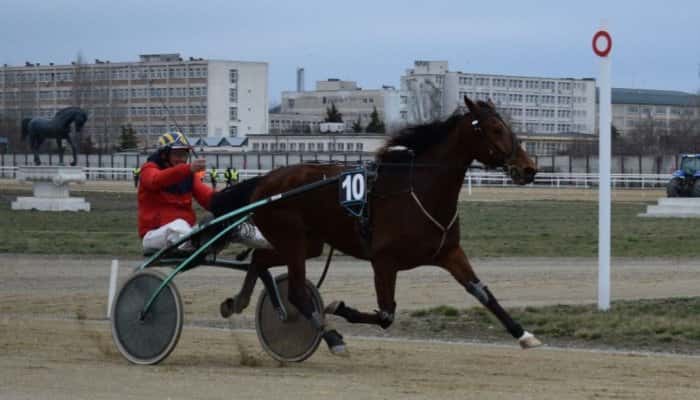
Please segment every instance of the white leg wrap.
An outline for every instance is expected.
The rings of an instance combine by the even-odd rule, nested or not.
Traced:
[[[535,336],[527,331],[524,331],[523,335],[518,339],[519,345],[520,343],[521,348],[525,349],[537,347],[541,346],[542,344]]]

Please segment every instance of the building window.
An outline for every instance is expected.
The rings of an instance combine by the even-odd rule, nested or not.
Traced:
[[[236,84],[238,80],[238,70],[236,69],[232,69],[228,72],[230,72],[230,83],[232,84]]]
[[[306,146],[305,143],[299,143],[299,150],[301,151],[305,151]]]
[[[231,121],[235,121],[238,120],[237,107],[230,107],[230,113],[229,118]]]
[[[230,126],[229,129],[229,136],[232,137],[237,137],[238,133],[238,127],[236,126]]]
[[[237,88],[230,88],[229,95],[229,101],[233,103],[236,103],[237,101]]]

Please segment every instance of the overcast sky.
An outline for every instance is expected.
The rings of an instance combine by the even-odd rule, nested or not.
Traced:
[[[295,90],[295,69],[301,65],[306,71],[306,89],[313,89],[315,81],[333,78],[357,81],[362,88],[377,88],[383,85],[399,86],[400,76],[418,60],[447,60],[452,71],[551,77],[598,77],[598,62],[592,51],[591,40],[602,20],[606,20],[614,42],[612,54],[613,87],[679,90],[696,93],[700,88],[700,0],[634,1],[487,1],[451,0],[409,1],[355,0],[349,1],[183,0],[0,0],[0,64],[22,65],[26,62],[68,64],[81,52],[85,60],[136,61],[139,54],[179,52],[184,57],[268,62],[269,66],[269,94],[271,102],[279,101],[281,90]]]

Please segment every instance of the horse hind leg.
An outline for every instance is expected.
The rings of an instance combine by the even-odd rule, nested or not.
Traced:
[[[457,281],[461,283],[469,293],[473,296],[484,306],[495,315],[509,333],[517,340],[523,349],[531,348],[543,345],[533,334],[524,330],[520,324],[513,320],[509,314],[501,307],[496,298],[486,285],[478,279],[462,249],[457,246],[443,253],[439,259],[439,265],[449,271]]]
[[[374,272],[375,288],[379,310],[372,313],[364,312],[359,311],[349,306],[343,301],[335,301],[328,305],[324,311],[327,314],[339,316],[351,323],[357,323],[377,325],[385,329],[393,324],[396,307],[395,296],[395,290],[397,271],[393,268],[393,264],[389,261],[384,262],[376,260],[372,262]]]
[[[42,139],[41,139],[36,135],[31,138],[31,143],[30,147],[31,147],[34,157],[34,161],[35,165],[41,165],[41,160],[39,156],[39,149],[42,143]]]
[[[58,154],[59,158],[59,164],[63,166],[63,162],[64,148],[62,144],[62,140],[59,136],[57,139],[56,137],[57,149]]]
[[[255,264],[251,264],[246,273],[243,284],[239,292],[232,297],[227,298],[220,304],[220,313],[223,318],[227,318],[234,314],[239,314],[249,306],[251,296],[259,276],[258,270]]]

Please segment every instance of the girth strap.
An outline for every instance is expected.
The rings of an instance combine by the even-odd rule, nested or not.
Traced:
[[[439,246],[436,251],[431,258],[435,258],[438,254],[444,245],[448,231],[449,231],[455,222],[457,218],[458,212],[457,207],[449,224],[445,227],[430,214],[425,208],[422,203],[413,190],[412,186],[409,192],[423,213],[436,227],[442,231],[442,235]]]

